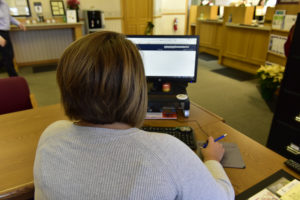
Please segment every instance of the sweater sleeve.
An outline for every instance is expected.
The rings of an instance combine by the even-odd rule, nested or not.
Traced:
[[[204,163],[214,178],[222,189],[224,189],[225,193],[227,193],[226,197],[227,196],[229,196],[229,197],[233,196],[231,199],[234,199],[234,190],[233,189],[229,179],[221,164],[220,163],[220,162],[213,160],[209,160]]]
[[[18,26],[19,26],[20,22],[14,18],[15,17],[10,16],[10,23],[15,25]]]
[[[234,191],[229,179],[220,163],[216,161],[208,161],[204,164],[201,160],[192,150],[179,140],[175,138],[168,138],[167,146],[162,147],[168,149],[167,155],[165,155],[164,161],[167,166],[169,172],[170,172],[178,191],[177,200],[192,200],[196,199],[211,200],[233,200],[235,196]]]

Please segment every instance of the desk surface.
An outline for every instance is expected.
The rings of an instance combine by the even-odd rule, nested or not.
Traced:
[[[14,193],[21,193],[33,195],[33,167],[35,152],[40,135],[47,126],[56,120],[67,119],[60,105],[52,105],[50,106],[42,107],[35,109],[2,115],[0,115],[0,144],[1,148],[0,155],[0,199],[6,194],[14,195]],[[190,126],[194,129],[197,140],[206,140],[207,135],[218,136],[223,132],[228,134],[224,141],[237,143],[241,151],[244,160],[246,164],[246,169],[235,169],[227,168],[225,169],[234,187],[236,194],[238,194],[280,169],[284,169],[291,174],[299,178],[300,176],[287,168],[283,163],[286,159],[263,146],[225,124],[221,118],[198,106],[192,104],[189,118],[178,117],[178,120],[146,120],[144,125],[161,126],[177,126],[182,125]]]

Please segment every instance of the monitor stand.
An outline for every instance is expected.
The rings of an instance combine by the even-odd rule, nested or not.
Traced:
[[[160,83],[148,83],[148,107],[147,112],[161,112],[165,109],[171,109],[182,110],[184,116],[187,117],[189,116],[190,104],[186,89],[188,83],[169,82],[171,86],[170,91],[168,92],[164,92],[162,91],[162,87],[163,83],[158,82]]]

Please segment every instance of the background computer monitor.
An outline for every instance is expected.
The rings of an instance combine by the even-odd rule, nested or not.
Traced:
[[[198,55],[199,37],[197,36],[148,36],[142,35],[144,36],[131,35],[126,37],[137,45],[143,60],[147,81],[152,82],[196,82],[197,72]]]

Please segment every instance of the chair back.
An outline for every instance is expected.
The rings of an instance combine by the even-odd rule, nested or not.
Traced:
[[[2,114],[19,111],[29,109],[33,108],[30,99],[30,94],[28,85],[26,81],[23,77],[9,77],[11,78],[6,78],[0,79],[0,114]]]

